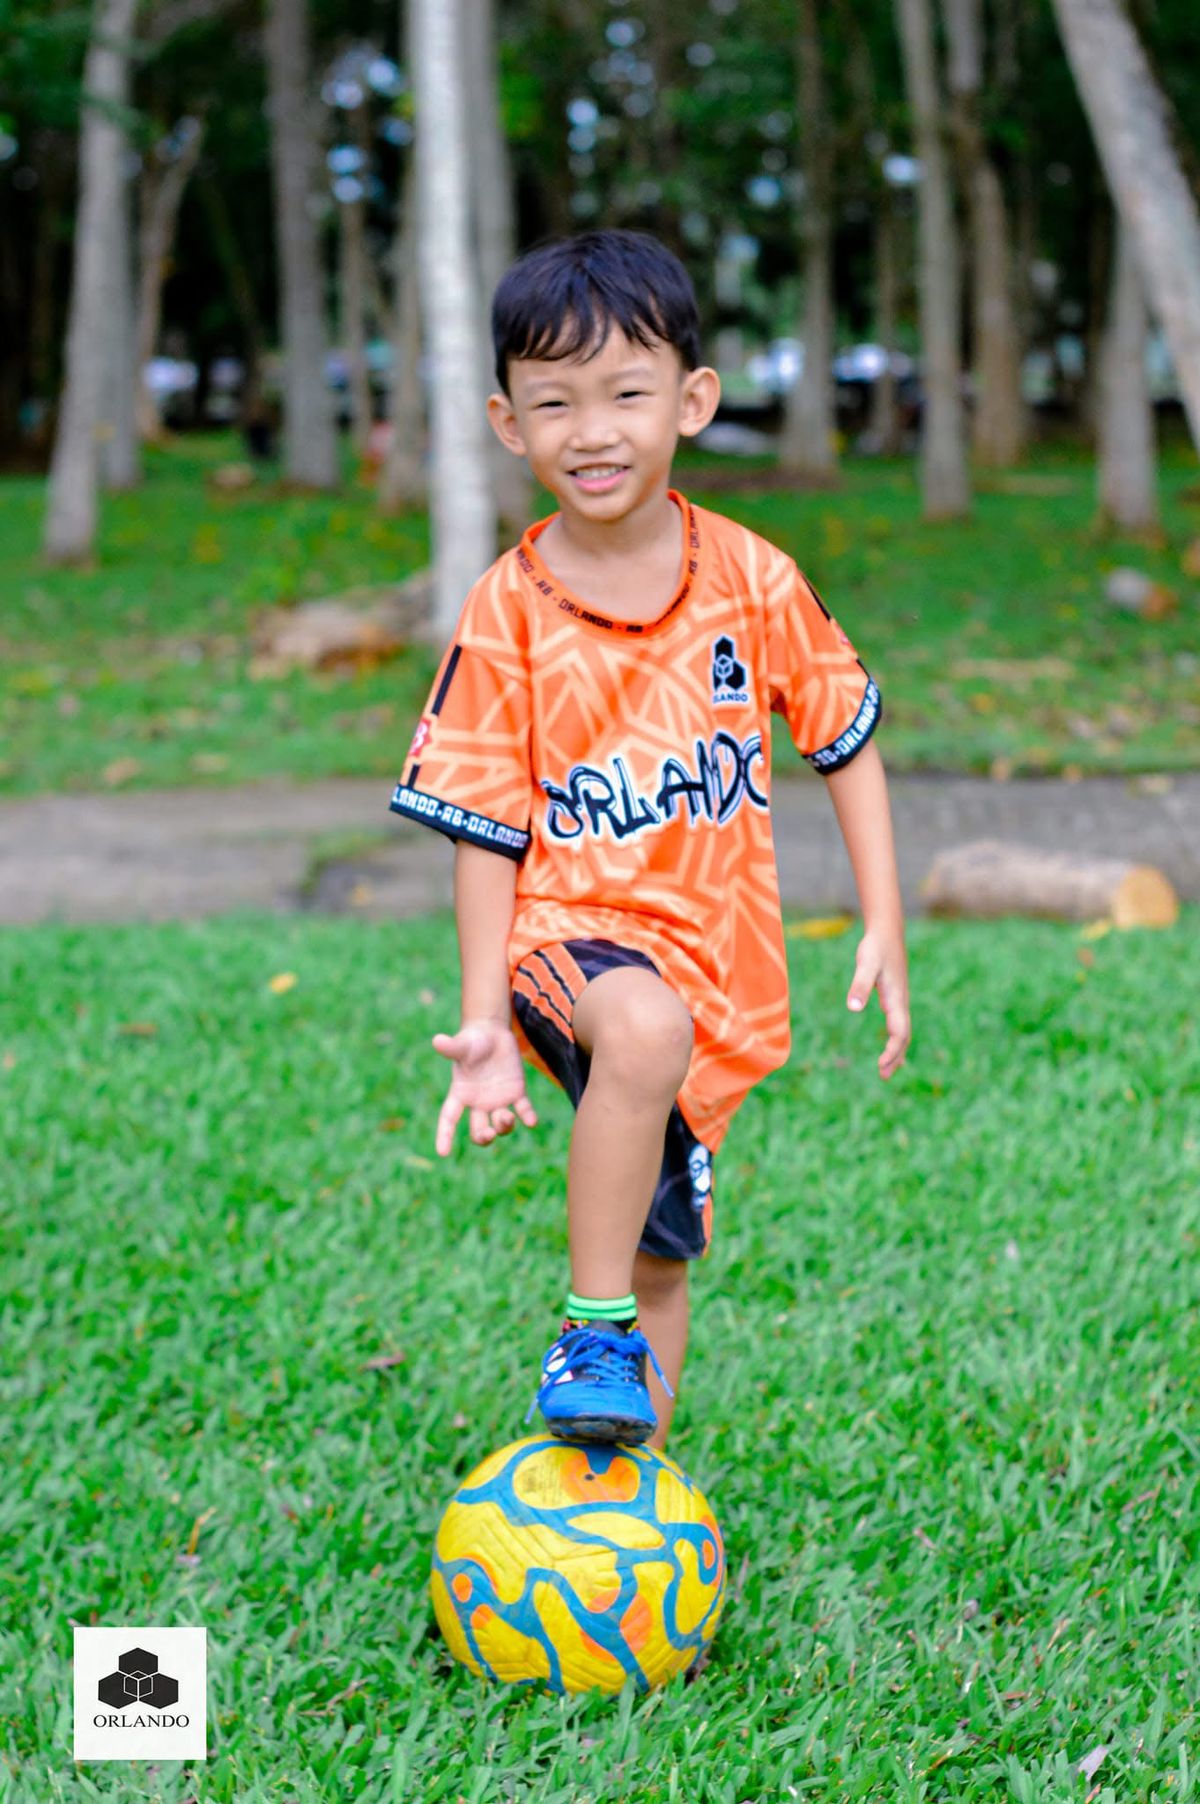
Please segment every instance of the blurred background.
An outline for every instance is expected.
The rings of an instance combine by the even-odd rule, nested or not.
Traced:
[[[547,236],[605,224],[653,230],[687,262],[725,395],[717,421],[681,464],[681,482],[786,544],[884,667],[889,756],[898,766],[1012,775],[1191,768],[1200,742],[1194,592],[1200,569],[1194,446],[1200,427],[1200,230],[1195,197],[1200,101],[1189,0],[858,0],[115,0],[6,0],[0,50],[0,787],[10,792],[394,772],[428,673],[470,581],[546,502],[486,434],[489,293],[512,255]]]

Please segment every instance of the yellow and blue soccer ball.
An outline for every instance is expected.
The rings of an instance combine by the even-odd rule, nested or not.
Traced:
[[[661,1685],[693,1663],[715,1634],[726,1589],[725,1553],[717,1519],[702,1492],[674,1460],[652,1447],[581,1443],[547,1435],[519,1440],[496,1450],[466,1477],[444,1511],[437,1533],[430,1584],[436,1618],[453,1657],[478,1675],[522,1687],[547,1688],[555,1692],[616,1691],[632,1676],[641,1692]]]

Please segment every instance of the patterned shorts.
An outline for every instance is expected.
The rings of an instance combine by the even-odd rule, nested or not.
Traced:
[[[514,972],[513,1006],[518,1026],[543,1064],[578,1108],[590,1071],[590,1057],[576,1042],[572,1025],[574,1004],[589,981],[604,971],[622,965],[641,966],[661,975],[648,955],[601,938],[569,940],[539,948],[526,956]],[[704,1257],[710,1249],[712,1229],[713,1157],[687,1126],[676,1102],[667,1123],[662,1166],[638,1250],[675,1261]]]

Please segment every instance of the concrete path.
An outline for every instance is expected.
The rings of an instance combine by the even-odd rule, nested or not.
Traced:
[[[0,923],[159,920],[202,917],[241,908],[357,914],[371,918],[392,918],[451,904],[452,847],[440,835],[389,814],[387,779],[347,779],[307,785],[273,782],[244,787],[39,797],[0,803]],[[930,774],[889,778],[902,885],[907,912],[921,911],[917,887],[938,849],[978,837],[1000,837],[1054,849],[1070,847],[1154,863],[1169,876],[1184,899],[1200,900],[1200,772],[1165,777],[1015,780],[1007,783]],[[820,777],[804,773],[775,783],[773,816],[784,905],[821,912],[857,908],[853,877],[832,807]],[[379,835],[349,856],[329,858],[329,836]]]

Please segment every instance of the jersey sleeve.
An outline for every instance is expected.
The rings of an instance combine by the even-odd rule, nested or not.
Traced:
[[[826,775],[846,765],[869,739],[883,715],[879,691],[843,630],[790,558],[770,590],[767,609],[768,671],[772,711],[784,715],[797,750],[819,771]]]
[[[462,839],[521,861],[529,845],[532,786],[530,762],[531,688],[524,613],[520,596],[490,572],[468,594],[452,640],[442,658],[390,804],[390,810],[434,828],[454,840]]]

